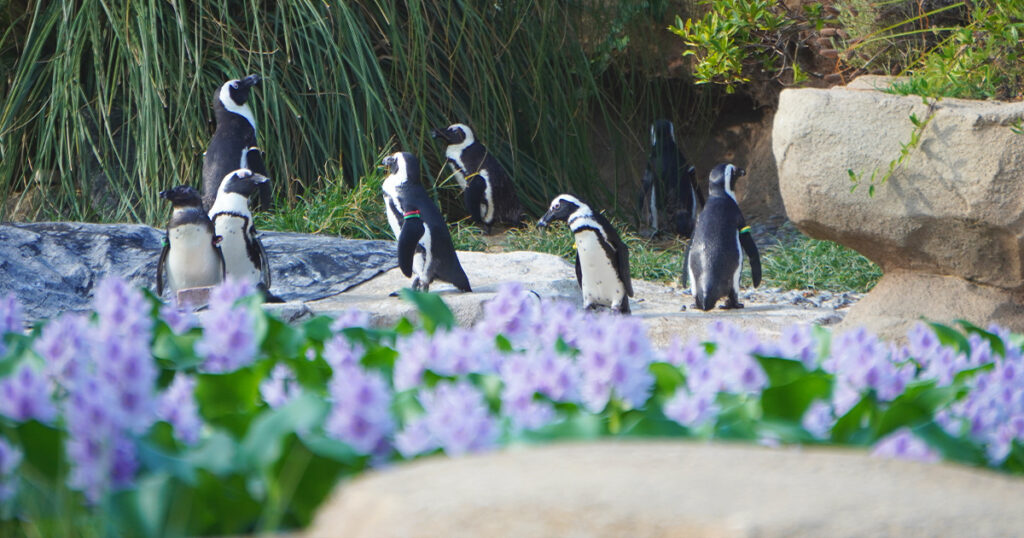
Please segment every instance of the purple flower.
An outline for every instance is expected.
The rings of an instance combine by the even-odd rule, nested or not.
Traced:
[[[396,391],[403,391],[418,387],[422,383],[423,375],[431,358],[437,354],[432,338],[425,331],[418,331],[404,337],[399,337],[395,346],[398,356],[394,365],[393,384]]]
[[[441,382],[432,390],[420,391],[419,398],[425,412],[421,419],[411,422],[396,440],[398,450],[408,457],[439,447],[450,457],[491,448],[496,442],[499,431],[495,418],[491,416],[482,394],[468,382],[460,381],[455,383]]]
[[[640,408],[649,399],[655,379],[648,369],[653,357],[643,324],[638,319],[606,314],[589,317],[580,337],[577,363],[580,373],[580,395],[584,406],[592,412],[599,412],[605,408],[613,393],[629,408]]]
[[[254,287],[248,280],[240,280],[229,276],[222,284],[214,287],[211,291],[209,305],[209,309],[229,309],[234,307],[236,302],[242,298],[257,293]]]
[[[392,393],[381,373],[368,371],[358,366],[347,366],[335,371],[329,386],[329,390],[333,405],[324,427],[328,434],[350,445],[355,450],[364,454],[379,454],[388,451],[388,438],[393,434],[395,426],[390,409],[392,398]]]
[[[802,418],[801,423],[804,429],[817,439],[825,439],[837,420],[833,415],[833,410],[830,404],[821,400],[815,400],[808,408]]]
[[[778,342],[778,348],[785,357],[792,358],[801,361],[805,368],[812,371],[817,365],[817,356],[816,349],[817,343],[813,335],[813,331],[810,325],[802,324],[794,324],[785,328]]]
[[[131,337],[117,338],[111,337],[94,342],[92,348],[94,368],[100,379],[112,393],[114,399],[112,403],[118,413],[117,421],[120,426],[136,434],[144,432],[154,422],[155,398],[154,386],[159,372],[152,358],[147,341]]]
[[[77,314],[65,314],[43,326],[41,335],[33,344],[34,350],[45,360],[47,376],[56,384],[65,388],[71,386],[85,370],[91,366],[89,334],[90,329],[87,318]]]
[[[44,377],[38,373],[26,363],[22,363],[16,372],[10,376],[0,380],[0,413],[17,421],[22,422],[34,419],[43,422],[52,422],[56,417],[57,411],[51,400],[51,391]]]
[[[370,326],[370,313],[354,309],[350,309],[343,312],[335,318],[331,326],[332,331],[337,332],[349,327],[361,327],[365,328]]]
[[[215,288],[212,293],[209,312],[201,319],[203,334],[195,346],[196,353],[205,359],[201,367],[203,371],[214,373],[223,373],[235,371],[252,363],[256,358],[260,344],[256,341],[254,329],[255,318],[244,305],[232,306],[234,301],[227,301],[239,291],[225,284]],[[215,302],[213,295],[220,297]],[[225,291],[218,293],[222,287]]]
[[[513,428],[517,430],[540,428],[556,419],[553,405],[535,399],[535,395],[539,393],[557,401],[566,401],[576,390],[576,375],[572,362],[567,358],[559,357],[552,352],[529,351],[522,354],[509,357],[500,364],[499,371],[503,383],[502,400],[502,413],[510,418]]]
[[[24,329],[24,320],[21,306],[13,292],[0,299],[0,358],[6,353],[6,348],[3,337],[7,333],[21,333]]]
[[[671,342],[664,355],[665,362],[677,367],[685,367],[688,369],[704,362],[706,355],[703,345],[696,339],[691,339],[683,346],[677,337],[673,337]]]
[[[152,330],[153,320],[150,315],[151,307],[143,294],[137,289],[129,285],[122,279],[118,277],[107,277],[100,281],[96,288],[94,295],[94,307],[98,315],[100,331],[106,335],[126,335],[139,338],[143,338],[148,342]]]
[[[178,372],[170,384],[160,397],[156,412],[157,417],[171,425],[178,440],[187,445],[193,445],[198,441],[203,424],[194,395],[196,382],[194,377]]]
[[[902,394],[908,382],[914,378],[915,372],[914,365],[908,361],[898,364],[900,357],[892,347],[885,344],[861,327],[841,334],[834,338],[830,356],[823,364],[824,371],[835,374],[837,386],[845,386],[853,391],[860,393],[869,390],[874,390],[881,401],[889,401]],[[837,404],[837,414],[842,406]]]
[[[2,437],[0,437],[0,502],[6,502],[14,497],[17,492],[17,482],[18,478],[14,473],[20,464],[23,457],[22,453],[18,448],[11,445]]]
[[[908,344],[908,350],[910,354],[919,361],[937,351],[940,347],[940,343],[933,329],[922,322],[918,322],[907,332]]]
[[[160,309],[160,316],[167,324],[174,334],[179,335],[183,334],[191,329],[199,326],[199,321],[196,315],[192,312],[183,308],[175,302],[163,305]]]
[[[536,295],[523,287],[521,283],[513,282],[502,285],[493,299],[484,304],[484,316],[475,328],[490,339],[500,334],[516,345],[530,341],[535,333],[535,326],[540,316],[540,301]]]
[[[431,348],[433,352],[426,365],[427,369],[444,376],[455,376],[473,373],[494,373],[497,351],[494,344],[494,339],[479,336],[476,332],[458,327],[446,331],[438,330],[432,335],[433,341]]]
[[[300,390],[293,372],[284,363],[278,363],[272,370],[269,377],[260,384],[259,389],[261,395],[264,401],[272,408],[278,408],[283,406],[289,402],[296,396]]]
[[[717,416],[720,409],[715,402],[715,394],[706,392],[693,394],[681,388],[664,406],[663,411],[666,417],[688,428],[699,428],[713,421]]]
[[[929,447],[927,443],[913,434],[910,429],[904,427],[891,433],[876,443],[871,452],[872,456],[887,458],[900,459],[930,463],[938,462],[941,458],[936,451]]]
[[[68,434],[65,444],[67,456],[72,468],[67,479],[70,488],[83,492],[89,502],[95,504],[113,487],[129,484],[135,468],[134,445],[125,439],[124,430],[119,423],[120,413],[117,391],[94,375],[83,375],[72,388],[63,406]]]
[[[326,362],[330,365],[332,369],[337,370],[346,366],[354,366],[359,364],[365,353],[364,349],[361,345],[351,343],[342,333],[334,336],[324,344],[323,356]]]

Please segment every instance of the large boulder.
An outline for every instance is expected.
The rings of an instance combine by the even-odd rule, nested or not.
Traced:
[[[88,309],[94,286],[106,275],[119,275],[135,285],[155,289],[156,264],[161,250],[164,231],[144,225],[60,222],[0,225],[0,297],[14,291],[24,306],[29,320],[47,319],[65,311],[80,311]],[[265,232],[261,234],[272,265],[272,291],[287,301],[315,301],[343,291],[397,265],[394,242],[350,240],[336,237],[293,233]]]
[[[723,537],[982,536],[1018,536],[1024,526],[1024,480],[948,464],[927,464],[874,458],[859,450],[783,448],[667,441],[637,441],[537,446],[456,459],[432,458],[368,473],[338,488],[305,534],[312,537],[526,536],[649,537],[696,536]]]
[[[844,323],[865,325],[888,336],[903,335],[907,325],[922,316],[945,322],[966,316],[976,323],[996,322],[1019,331],[1024,329],[1024,309],[1018,301],[1024,289],[1024,137],[1013,128],[1024,116],[1024,104],[946,99],[929,103],[917,96],[898,96],[872,88],[886,82],[878,79],[857,80],[851,87],[783,90],[773,129],[773,148],[779,171],[780,188],[788,216],[803,232],[813,237],[835,241],[859,251],[880,266],[887,276],[849,315]],[[919,133],[919,142],[900,163],[901,148],[916,135],[912,115],[927,125]],[[861,184],[853,190],[849,170],[861,177]],[[872,175],[876,177],[873,197],[868,193]],[[886,182],[880,182],[893,163],[893,172]]]

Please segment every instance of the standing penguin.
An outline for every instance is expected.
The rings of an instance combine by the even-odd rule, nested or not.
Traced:
[[[213,105],[216,122],[216,129],[204,156],[203,175],[203,206],[208,211],[215,202],[221,180],[234,170],[245,168],[264,176],[268,175],[261,150],[257,144],[255,117],[248,103],[251,88],[259,84],[261,79],[258,75],[253,74],[244,78],[225,82],[217,91],[213,100]],[[272,201],[272,192],[269,182],[260,184],[260,209],[269,211]]]
[[[690,237],[698,214],[698,205],[703,206],[704,200],[700,192],[696,187],[694,167],[689,164],[677,144],[674,132],[674,126],[669,120],[661,119],[654,122],[651,127],[651,149],[642,181],[643,195],[641,214],[642,222],[655,234],[661,229],[671,228],[679,236]]]
[[[197,287],[213,286],[221,283],[225,275],[225,263],[220,246],[221,237],[216,234],[213,224],[203,209],[200,194],[192,186],[182,185],[158,193],[172,204],[172,214],[157,267],[157,294],[162,296],[166,285],[173,296],[179,290]]]
[[[419,291],[427,291],[434,278],[450,283],[463,292],[472,291],[467,277],[459,261],[444,218],[420,182],[419,160],[408,152],[397,152],[384,159],[382,163],[389,173],[382,185],[385,208],[388,220],[398,242],[399,267],[404,275],[413,278],[412,288]]]
[[[458,183],[464,190],[464,203],[467,211],[475,222],[482,227],[487,234],[491,234],[493,223],[498,222],[515,225],[521,223],[523,212],[513,182],[496,158],[476,139],[472,130],[467,125],[456,123],[445,129],[434,129],[431,137],[443,139],[448,145],[445,154]]]
[[[745,175],[745,171],[730,164],[719,164],[710,173],[708,201],[698,218],[692,241],[686,255],[687,270],[683,282],[685,286],[688,277],[697,308],[706,311],[711,309],[722,296],[728,297],[722,308],[743,308],[742,304],[738,302],[738,296],[744,250],[750,258],[751,272],[754,287],[760,286],[761,268],[759,253],[735,198],[735,187],[738,177]]]
[[[224,256],[227,276],[254,283],[271,303],[282,301],[269,292],[271,281],[271,273],[267,254],[257,233],[248,205],[248,198],[258,187],[268,181],[268,177],[255,173],[248,169],[239,169],[227,174],[220,184],[215,202],[209,214],[217,234],[223,238],[221,245]]]
[[[616,231],[607,219],[574,196],[562,193],[553,200],[549,209],[538,223],[538,227],[545,227],[554,220],[562,220],[567,222],[575,237],[577,252],[575,267],[577,279],[582,291],[584,308],[589,310],[601,306],[609,307],[614,311],[626,314],[630,313],[628,297],[633,297],[627,248]]]

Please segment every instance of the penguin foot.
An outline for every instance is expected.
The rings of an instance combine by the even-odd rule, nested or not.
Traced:
[[[727,302],[718,308],[725,310],[730,309],[739,309],[744,308],[744,304],[737,302]]]

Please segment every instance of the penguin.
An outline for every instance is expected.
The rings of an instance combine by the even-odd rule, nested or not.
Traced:
[[[221,237],[216,235],[214,225],[202,207],[201,196],[192,186],[182,185],[159,193],[160,197],[169,201],[173,209],[157,265],[156,288],[158,296],[162,296],[166,287],[173,297],[179,290],[197,287],[213,286],[221,283],[225,276],[225,261],[220,247]]]
[[[628,249],[614,228],[604,216],[595,212],[586,204],[572,195],[561,194],[552,201],[549,209],[536,225],[544,229],[551,221],[562,220],[567,222],[575,237],[577,252],[575,268],[578,283],[582,291],[584,308],[590,311],[602,306],[624,314],[630,314],[629,297],[633,296],[630,273]]]
[[[692,240],[686,254],[686,272],[683,276],[683,286],[689,280],[697,309],[710,311],[721,297],[728,297],[722,308],[743,308],[738,299],[741,272],[744,252],[749,256],[754,287],[759,286],[761,279],[761,267],[759,253],[735,198],[735,187],[738,178],[745,175],[745,171],[730,164],[720,164],[711,171],[709,182],[709,195],[706,205],[698,217]]]
[[[520,224],[523,217],[523,211],[513,182],[499,162],[475,136],[471,128],[463,123],[451,124],[447,129],[434,129],[431,134],[433,138],[439,138],[447,143],[445,155],[457,181],[464,190],[464,204],[473,221],[479,225],[487,235],[492,233],[493,225],[497,222],[514,225]]]
[[[264,295],[268,302],[282,302],[279,298],[270,293],[271,273],[267,254],[257,233],[248,205],[248,198],[258,187],[268,181],[267,177],[247,169],[238,169],[227,174],[220,183],[215,202],[209,213],[209,217],[217,234],[223,238],[221,245],[225,261],[226,275],[239,280],[246,280],[256,285]]]
[[[650,130],[651,148],[642,181],[643,196],[641,206],[641,220],[653,235],[664,229],[672,229],[676,234],[687,238],[691,237],[699,210],[698,206],[703,207],[704,199],[696,184],[695,168],[687,162],[686,157],[679,148],[675,139],[674,126],[669,120],[659,119],[653,123]]]
[[[213,105],[216,122],[216,128],[207,150],[204,155],[203,174],[203,208],[209,211],[216,199],[221,181],[231,172],[238,169],[248,169],[263,176],[268,175],[262,152],[257,144],[255,117],[248,103],[251,88],[261,83],[260,75],[253,74],[246,77],[225,82],[214,95]],[[259,188],[260,209],[265,211],[270,209],[272,204],[272,194],[270,182],[263,182]]]
[[[398,242],[398,257],[400,270],[407,277],[412,277],[412,289],[420,291],[427,291],[434,278],[450,283],[463,292],[472,292],[470,284],[457,256],[448,228],[442,215],[420,182],[420,167],[418,158],[408,152],[396,152],[381,161],[389,173],[382,185],[385,209],[389,223]]]

